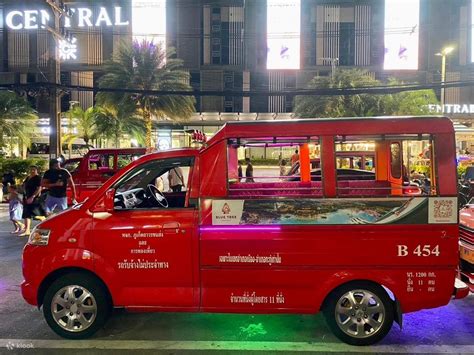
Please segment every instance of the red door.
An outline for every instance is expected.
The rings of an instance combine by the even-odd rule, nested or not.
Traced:
[[[192,307],[193,303],[193,263],[192,242],[196,224],[196,214],[194,209],[190,208],[164,210],[132,210],[116,211],[104,220],[94,217],[95,252],[106,260],[107,264],[113,269],[116,279],[121,287],[121,292],[118,298],[126,302],[126,306]]]
[[[167,308],[188,308],[194,306],[193,271],[193,263],[197,263],[197,257],[194,257],[193,246],[197,228],[197,209],[187,203],[190,191],[185,183],[184,191],[170,193],[168,186],[161,186],[162,191],[158,192],[157,184],[167,179],[168,170],[178,166],[185,172],[184,177],[187,181],[191,174],[192,158],[172,158],[145,162],[126,174],[115,187],[115,210],[111,213],[94,213],[94,225],[95,254],[103,260],[114,276],[114,281],[118,283],[120,290],[113,300],[121,306],[151,306]]]

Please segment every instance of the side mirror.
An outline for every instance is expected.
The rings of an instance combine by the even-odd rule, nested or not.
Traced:
[[[114,210],[115,204],[114,206],[115,192],[115,188],[114,190],[113,188],[106,191],[104,199],[104,206],[106,211],[108,212],[112,212]]]

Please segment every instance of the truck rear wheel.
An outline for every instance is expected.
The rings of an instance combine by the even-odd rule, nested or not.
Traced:
[[[89,275],[78,273],[73,273],[61,277],[54,281],[46,291],[43,304],[43,314],[48,324],[52,330],[62,337],[70,339],[83,339],[91,336],[105,324],[109,314],[110,306],[106,291],[101,283],[97,280]]]
[[[370,345],[379,341],[385,337],[391,329],[394,318],[394,311],[393,302],[381,286],[367,282],[351,282],[336,289],[329,295],[324,307],[324,313],[327,323],[334,334],[341,340],[352,345]]]

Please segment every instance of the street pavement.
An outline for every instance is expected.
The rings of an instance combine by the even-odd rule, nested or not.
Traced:
[[[148,354],[217,353],[247,354],[251,353],[292,354],[301,353],[365,353],[390,354],[394,353],[455,354],[474,354],[474,294],[465,299],[452,301],[448,306],[404,315],[403,331],[395,324],[387,337],[379,345],[368,347],[353,347],[342,343],[330,333],[321,315],[242,315],[165,313],[133,314],[117,310],[105,327],[91,339],[83,341],[73,341],[62,339],[50,330],[39,310],[25,303],[20,293],[21,273],[21,251],[27,239],[9,234],[12,228],[5,205],[0,205],[0,354],[24,353],[45,354],[67,353],[72,354],[93,354],[97,353],[126,354],[131,352]]]

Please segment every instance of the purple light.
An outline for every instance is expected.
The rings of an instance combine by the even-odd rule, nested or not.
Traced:
[[[280,226],[244,226],[211,226],[205,227],[207,226],[201,226],[199,231],[254,231],[280,231]]]

